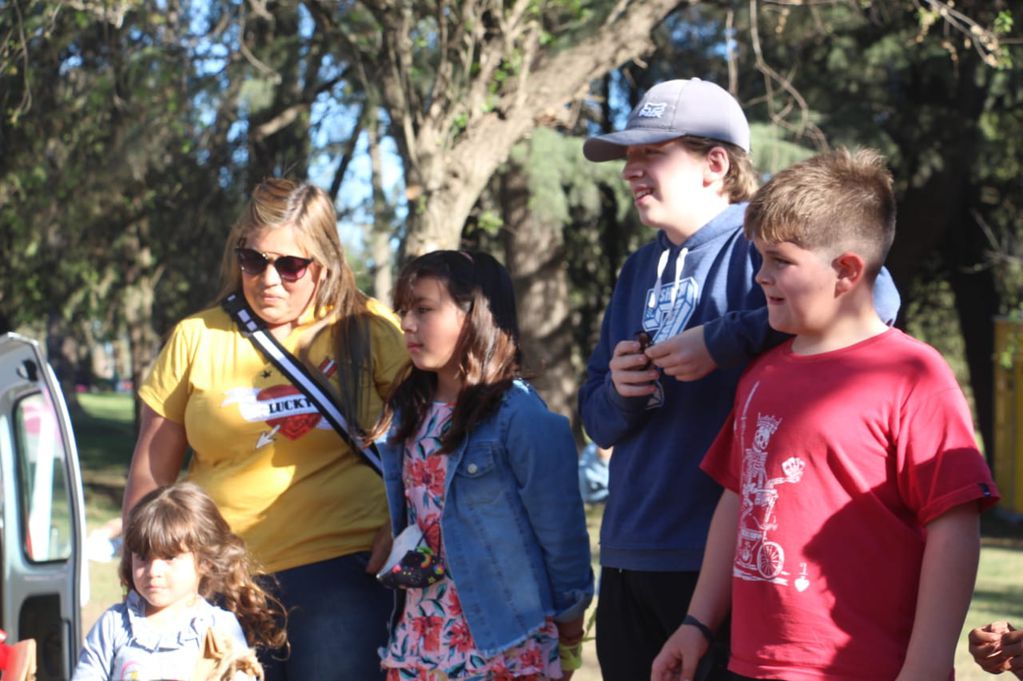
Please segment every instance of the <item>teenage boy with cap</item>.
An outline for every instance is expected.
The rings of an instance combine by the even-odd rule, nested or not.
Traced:
[[[603,319],[600,340],[589,361],[586,380],[580,391],[580,409],[587,432],[600,447],[615,447],[610,463],[610,490],[600,533],[601,576],[596,618],[597,653],[604,681],[632,681],[649,678],[652,662],[665,641],[683,621],[699,573],[710,520],[722,489],[697,467],[731,409],[738,378],[747,359],[784,338],[769,329],[763,292],[753,281],[761,260],[741,231],[746,202],[758,185],[750,159],[750,128],[738,101],[714,83],[695,79],[664,81],[650,89],[631,113],[624,130],[587,139],[582,151],[593,163],[625,158],[623,174],[632,191],[641,222],[658,230],[657,238],[631,255],[624,264]],[[899,296],[885,269],[875,284],[875,304],[882,319],[891,324],[898,310]],[[705,658],[704,679],[725,679],[726,650],[719,646]],[[698,622],[688,622],[713,639],[715,634]],[[640,340],[653,342],[644,352]]]

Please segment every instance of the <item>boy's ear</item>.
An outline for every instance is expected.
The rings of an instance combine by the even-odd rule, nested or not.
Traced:
[[[836,293],[842,294],[851,290],[859,284],[864,278],[866,269],[866,263],[862,256],[854,252],[846,251],[841,253],[833,259],[832,266],[835,270],[837,279],[836,284]]]
[[[707,153],[706,160],[706,165],[704,173],[704,180],[706,184],[712,184],[716,181],[723,181],[730,167],[730,163],[728,155],[723,147],[715,146],[710,149]]]

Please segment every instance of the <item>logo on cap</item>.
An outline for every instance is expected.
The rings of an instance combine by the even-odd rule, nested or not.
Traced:
[[[667,103],[656,103],[647,102],[644,105],[636,115],[639,117],[660,118],[663,114],[667,106]]]

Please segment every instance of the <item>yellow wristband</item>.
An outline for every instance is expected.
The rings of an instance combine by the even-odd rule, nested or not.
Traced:
[[[558,646],[558,650],[561,666],[564,671],[572,671],[580,669],[582,665],[582,640],[572,645],[565,645],[559,642]]]

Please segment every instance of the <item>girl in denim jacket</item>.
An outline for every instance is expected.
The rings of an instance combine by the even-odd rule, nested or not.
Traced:
[[[519,379],[520,357],[513,288],[507,271],[493,257],[481,252],[436,251],[417,258],[405,267],[396,286],[395,300],[413,367],[393,393],[378,433],[390,427],[391,434],[383,448],[384,476],[395,536],[407,529],[423,534],[405,560],[380,572],[380,580],[400,588],[388,646],[380,652],[389,679],[568,679],[579,665],[584,613],[593,595],[593,579],[583,506],[578,489],[576,448],[566,418],[550,412],[532,389]]]

